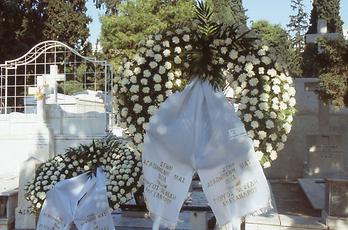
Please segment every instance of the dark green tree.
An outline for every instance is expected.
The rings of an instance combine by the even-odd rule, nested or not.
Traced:
[[[261,21],[257,21],[253,22],[251,27],[255,32],[260,39],[263,44],[273,48],[274,50],[274,54],[277,55],[277,59],[278,61],[286,66],[288,66],[289,61],[291,53],[291,43],[287,33],[280,25],[274,25],[265,20],[259,20]]]
[[[302,54],[304,50],[305,42],[305,32],[308,28],[308,21],[307,23],[308,14],[304,11],[304,7],[303,0],[291,0],[291,7],[294,14],[289,16],[290,20],[289,24],[287,25],[288,29],[288,32],[291,37],[291,45],[293,50],[290,51],[289,62],[289,69],[291,75],[297,77],[302,76],[303,72],[302,71],[302,64],[303,60],[302,58]]]
[[[87,41],[89,34],[88,25],[92,20],[86,14],[87,10],[86,5],[86,0],[47,0],[46,4],[43,0],[45,19],[43,31],[43,38],[49,40],[56,40],[61,41],[72,47],[77,48],[79,51],[88,46]]]
[[[151,0],[138,0],[136,1],[128,1],[123,3],[118,6],[118,15],[107,15],[102,18],[101,44],[106,57],[116,68],[124,57],[130,57],[136,52],[137,44],[147,36],[165,29],[174,24],[191,22],[194,14],[194,0],[181,0],[173,1]]]
[[[0,3],[0,61],[1,63],[8,59],[13,59],[19,55],[23,54],[32,46],[36,43],[41,40],[42,36],[41,29],[43,25],[43,17],[40,11],[39,1],[35,0],[2,0]]]
[[[208,4],[212,6],[213,12],[213,17],[214,21],[228,25],[234,24],[235,23],[243,25],[246,25],[247,18],[245,14],[245,11],[243,7],[242,0],[207,0]]]
[[[93,0],[94,4],[95,2],[96,7],[100,9],[101,8],[105,9],[105,13],[108,15],[112,15],[112,14],[116,15],[118,12],[118,8],[121,3],[125,1],[123,0]]]
[[[309,30],[308,28],[307,34],[313,34],[317,33],[317,25],[318,19],[324,19],[327,21],[327,25],[328,33],[338,33],[342,35],[342,22],[339,14],[340,4],[340,0],[313,0],[313,8],[311,12],[310,25]],[[309,77],[318,77],[321,69],[325,68],[325,63],[322,67],[320,60],[318,63],[318,59],[320,59],[320,55],[318,52],[318,44],[306,44],[304,53],[303,54],[303,70],[304,76]],[[343,40],[343,36],[342,36],[337,40]]]
[[[329,34],[330,33],[342,33],[342,25],[343,23],[340,17],[340,0],[313,0],[312,6],[313,6],[311,13],[310,20],[310,26],[307,33],[309,34],[313,34],[317,33],[317,23],[318,19],[325,19],[327,22],[327,26]]]

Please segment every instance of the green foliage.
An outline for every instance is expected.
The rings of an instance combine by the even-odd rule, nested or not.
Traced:
[[[262,43],[274,49],[274,54],[278,57],[275,59],[279,60],[280,64],[287,66],[289,62],[291,54],[291,50],[290,48],[291,44],[288,35],[284,29],[279,25],[273,25],[269,23],[270,22],[263,20],[259,20],[261,21],[254,21],[251,27],[256,33],[260,39]]]
[[[291,47],[290,52],[288,63],[289,63],[289,67],[290,75],[296,77],[302,76],[303,73],[302,68],[302,63],[303,61],[302,54],[304,50],[305,40],[305,32],[308,27],[308,21],[307,23],[308,14],[304,11],[304,7],[303,0],[291,0],[291,7],[294,14],[289,16],[290,20],[288,26],[288,32],[291,37],[290,39],[291,43]]]
[[[327,21],[328,31],[330,33],[336,33],[334,32],[342,33],[342,25],[343,23],[340,17],[339,11],[340,9],[340,0],[313,0],[313,8],[311,12],[310,22],[310,26],[307,33],[309,34],[313,34],[317,33],[317,23],[318,19],[324,19]]]
[[[130,57],[134,55],[139,42],[148,36],[158,31],[161,31],[175,24],[185,24],[191,21],[194,15],[193,0],[164,1],[158,0],[139,0],[135,1],[129,1],[121,3],[119,6],[117,15],[107,15],[101,18],[102,25],[101,42],[106,58],[117,68],[120,64],[123,58]]]
[[[311,12],[310,25],[307,32],[309,34],[317,34],[317,25],[318,19],[325,19],[327,22],[327,27],[328,33],[338,33],[342,34],[342,22],[339,14],[340,6],[340,0],[314,0],[313,3],[313,8]],[[309,77],[317,77],[322,68],[325,68],[325,62],[323,66],[318,63],[319,59],[318,48],[316,44],[306,44],[306,46],[303,55],[304,62],[303,65],[303,70],[304,76]],[[343,41],[343,37],[339,39]]]
[[[206,0],[207,3],[212,6],[213,12],[213,20],[218,23],[221,23],[227,25],[239,24],[240,25],[246,25],[247,18],[245,14],[245,11],[243,7],[242,0]]]
[[[89,47],[86,41],[88,37],[88,30],[87,26],[91,19],[86,16],[86,8],[85,6],[86,0],[1,0],[0,5],[0,62],[18,57],[26,52],[33,46],[43,40],[52,39],[58,40],[78,49]]]
[[[87,9],[85,5],[87,0],[48,0],[46,4],[42,1],[44,5],[45,20],[43,30],[43,38],[47,40],[56,40],[61,41],[72,47],[82,50],[87,45],[86,42],[89,36],[88,25],[92,20],[86,15]]]
[[[105,13],[108,15],[117,14],[118,12],[118,6],[124,1],[122,0],[93,0],[97,8],[101,9],[101,8],[105,9]]]
[[[322,39],[319,41],[321,46],[323,47],[324,51],[321,55],[316,55],[317,59],[316,60],[321,68],[319,70],[320,87],[319,96],[325,101],[329,102],[338,107],[348,106],[348,65],[347,67],[348,59],[348,46],[342,41],[339,42],[335,41],[326,41]]]

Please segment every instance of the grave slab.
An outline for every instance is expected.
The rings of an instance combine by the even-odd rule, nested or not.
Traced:
[[[3,174],[1,175],[0,176],[0,230],[8,230],[13,229],[15,222],[15,209],[17,205],[18,195],[18,176],[14,174],[9,174],[5,175]]]
[[[306,196],[310,202],[312,207],[315,209],[319,210],[323,210],[325,206],[325,184],[324,180],[320,179],[310,178],[299,178],[298,181],[300,186],[304,192]]]

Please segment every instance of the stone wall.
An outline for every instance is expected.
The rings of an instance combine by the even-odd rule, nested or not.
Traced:
[[[319,102],[317,96],[314,92],[305,90],[305,86],[307,86],[316,83],[317,79],[315,78],[301,78],[295,79],[296,95],[297,104],[296,106],[297,112],[295,116],[292,130],[284,149],[279,154],[277,160],[273,162],[271,168],[265,169],[267,177],[273,179],[296,179],[304,176],[304,172],[307,160],[307,152],[308,152],[306,140],[308,134],[312,134],[318,132],[319,127],[318,123],[319,119],[318,111],[319,107]],[[334,108],[330,108],[330,132],[336,132],[342,135],[343,149],[345,156],[345,170],[348,171],[348,111],[347,107],[336,112]]]

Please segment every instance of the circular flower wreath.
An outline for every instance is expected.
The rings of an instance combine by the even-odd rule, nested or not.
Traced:
[[[199,20],[195,30],[188,27],[178,27],[150,36],[139,44],[138,52],[133,59],[125,60],[118,72],[118,76],[115,80],[115,103],[119,124],[126,132],[131,139],[135,149],[141,153],[144,134],[149,120],[163,101],[174,92],[182,89],[192,76],[198,76],[211,82],[214,87],[222,89],[229,86],[234,90],[234,102],[239,104],[237,113],[244,123],[249,135],[253,140],[258,159],[265,168],[270,166],[270,162],[277,158],[277,152],[282,150],[289,134],[293,118],[295,101],[295,90],[292,84],[292,80],[285,72],[282,66],[278,64],[268,47],[259,45],[254,39],[247,36],[247,32],[241,35],[239,28],[234,26],[224,27],[210,21],[210,15],[206,7],[199,4],[196,9]]]
[[[59,155],[40,165],[36,172],[36,176],[32,182],[25,186],[26,194],[26,198],[31,204],[31,211],[38,212],[41,208],[46,197],[46,193],[58,182],[67,179],[71,178],[86,172],[95,173],[96,168],[100,166],[103,170],[107,179],[107,193],[109,204],[112,209],[118,209],[119,205],[124,203],[131,199],[133,194],[141,185],[141,163],[140,156],[135,153],[129,145],[129,141],[125,139],[113,136],[109,136],[105,138],[94,142],[90,145],[81,145],[76,148],[69,148],[64,155]]]

